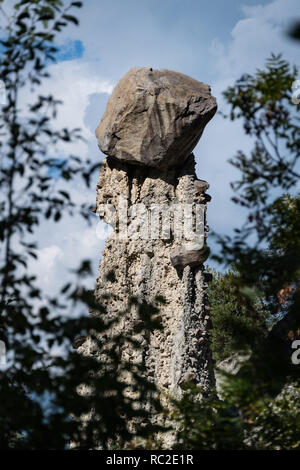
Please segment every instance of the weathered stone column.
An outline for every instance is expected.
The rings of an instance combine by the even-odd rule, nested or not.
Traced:
[[[148,377],[164,390],[179,393],[183,382],[192,381],[208,391],[214,384],[214,380],[209,339],[210,320],[206,302],[206,277],[203,264],[210,253],[206,243],[206,205],[210,198],[206,193],[209,184],[196,178],[194,157],[191,152],[200,138],[205,126],[215,113],[217,108],[215,98],[211,96],[209,86],[176,72],[146,68],[134,68],[127,73],[116,86],[96,133],[100,149],[109,156],[103,161],[97,188],[96,209],[100,216],[114,227],[114,233],[107,238],[101,261],[95,292],[98,298],[104,290],[116,294],[119,300],[110,300],[107,306],[110,315],[116,315],[125,307],[129,292],[150,303],[157,295],[165,297],[167,304],[161,306],[162,330],[141,339],[144,349],[143,357],[137,358],[134,351],[125,347],[123,353],[126,358],[145,361]],[[116,282],[110,283],[106,278],[106,273],[114,271]]]

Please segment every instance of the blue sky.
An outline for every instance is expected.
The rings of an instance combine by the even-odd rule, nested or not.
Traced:
[[[79,59],[83,56],[84,52],[84,48],[83,43],[82,41],[78,39],[79,40],[70,40],[65,43],[62,45],[60,45],[58,53],[56,55],[56,61],[59,62],[69,60]]]
[[[255,71],[272,52],[280,53],[292,63],[299,65],[299,45],[288,38],[285,33],[287,27],[294,18],[300,16],[299,0],[132,0],[86,0],[79,13],[80,27],[70,25],[58,39],[60,50],[57,63],[48,67],[51,77],[39,92],[49,91],[64,102],[55,125],[66,127],[81,127],[87,142],[70,149],[63,145],[58,150],[57,156],[67,156],[69,151],[98,162],[104,157],[98,149],[94,133],[104,111],[109,95],[117,81],[133,66],[146,66],[180,71],[210,85],[221,111],[227,111],[221,92],[244,73]],[[227,233],[243,222],[243,211],[231,202],[230,182],[238,176],[236,172],[227,162],[240,149],[248,151],[252,143],[245,137],[240,124],[225,121],[217,114],[207,127],[195,151],[198,177],[209,181],[212,200],[208,208],[208,224],[217,232]],[[67,266],[73,267],[79,259],[89,257],[94,259],[96,271],[104,242],[95,236],[97,219],[93,227],[86,227],[81,219],[74,218],[64,221],[53,229],[46,225],[40,229],[40,259],[33,267],[50,292],[59,287]],[[96,177],[93,190],[87,191],[82,187],[73,187],[73,195],[78,202],[85,200],[93,204],[95,200]],[[75,260],[74,252],[81,255]]]

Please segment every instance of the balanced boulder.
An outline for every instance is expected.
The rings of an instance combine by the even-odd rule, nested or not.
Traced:
[[[138,164],[165,169],[174,166],[182,165],[194,148],[199,140],[206,125],[216,112],[217,106],[215,98],[210,94],[210,87],[184,74],[164,69],[158,70],[142,67],[134,67],[117,84],[109,100],[107,107],[100,123],[96,130],[99,147],[103,153],[129,163]]]

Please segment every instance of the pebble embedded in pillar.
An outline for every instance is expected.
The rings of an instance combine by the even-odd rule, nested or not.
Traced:
[[[175,249],[171,251],[170,259],[173,266],[178,269],[183,269],[187,266],[190,266],[194,268],[199,266],[203,264],[207,259],[210,253],[210,248],[206,245],[196,250],[191,250],[187,249],[183,246]]]
[[[197,192],[197,193],[201,194],[206,192],[209,188],[210,187],[209,183],[203,180],[196,180],[194,183],[195,188]]]

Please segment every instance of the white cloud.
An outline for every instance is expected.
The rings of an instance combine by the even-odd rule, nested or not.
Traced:
[[[95,72],[89,63],[77,59],[77,60],[64,61],[49,66],[48,71],[50,75],[49,79],[43,81],[41,86],[38,87],[37,94],[46,96],[52,94],[55,99],[60,100],[64,103],[58,108],[57,118],[53,122],[53,127],[57,129],[68,128],[81,128],[82,135],[87,141],[87,143],[79,141],[73,144],[60,143],[57,148],[57,152],[62,153],[67,155],[71,153],[78,155],[84,159],[88,153],[88,144],[94,137],[93,131],[86,125],[85,120],[86,111],[90,103],[91,96],[95,94],[111,94],[113,87],[112,82],[103,78]],[[28,87],[23,96],[23,103],[31,103],[33,98]]]
[[[113,88],[112,81],[104,78],[96,72],[91,64],[80,60],[69,60],[50,65],[48,69],[50,76],[36,91],[39,95],[51,95],[64,103],[59,107],[56,120],[51,123],[54,129],[71,128],[81,128],[81,133],[86,140],[85,142],[67,143],[61,143],[54,149],[48,148],[49,156],[67,157],[71,154],[78,155],[84,162],[84,158],[93,158],[92,151],[100,161],[102,157],[97,147],[94,131],[96,124],[90,127],[91,116],[87,116],[92,97],[103,95],[106,101]],[[39,285],[47,295],[56,295],[70,277],[70,270],[78,268],[82,259],[92,259],[94,271],[93,277],[87,280],[88,286],[93,287],[103,246],[103,242],[97,236],[96,230],[98,221],[96,216],[92,227],[87,227],[86,222],[79,216],[67,217],[58,223],[44,221],[42,226],[37,229],[35,235],[39,242],[40,248],[37,253],[38,257],[37,261],[32,260],[28,270],[37,276]],[[95,191],[98,175],[94,175],[92,189],[87,189],[83,182],[76,180],[69,184],[67,189],[74,203],[80,205],[84,203],[89,204],[95,203]],[[22,98],[22,105],[32,102],[34,98],[28,86],[24,91]],[[66,189],[65,182],[60,180],[56,182],[56,189]],[[93,117],[92,122],[98,124],[101,110],[98,115]]]
[[[28,268],[31,273],[37,276],[39,287],[48,295],[55,296],[67,282],[69,282],[71,270],[77,269],[83,259],[89,259],[92,261],[93,273],[93,277],[81,282],[92,288],[94,284],[101,254],[105,242],[97,237],[97,227],[98,221],[96,217],[94,222],[91,227],[84,226],[84,221],[78,216],[76,217],[66,217],[61,223],[47,222],[39,229],[38,234],[40,244],[46,245],[37,250],[38,259],[31,261]]]
[[[215,38],[211,46],[211,52],[215,55],[216,61],[216,71],[220,79],[229,78],[236,78],[241,74],[246,72],[251,73],[258,67],[263,66],[266,57],[270,56],[271,52],[278,53],[282,52],[287,59],[293,61],[298,61],[299,47],[297,43],[291,41],[287,38],[286,31],[289,23],[294,17],[299,5],[298,0],[276,0],[266,5],[248,6],[242,6],[241,8],[245,17],[237,22],[231,32],[231,41],[226,45],[222,44],[218,38]]]
[[[259,4],[251,6],[247,5],[242,5],[241,8],[244,14],[248,17],[255,18],[263,20],[267,22],[273,22],[281,24],[285,24],[286,20],[290,20],[295,14],[299,7],[299,3],[298,0],[276,0],[264,5]]]
[[[244,73],[253,73],[256,69],[264,66],[265,59],[270,56],[271,52],[278,53],[282,52],[284,58],[297,65],[299,53],[299,45],[289,40],[286,36],[286,28],[298,5],[298,0],[276,0],[266,5],[249,6],[242,6],[244,17],[237,22],[230,33],[230,40],[226,44],[216,37],[211,43],[210,51],[215,58],[214,68],[215,72],[215,79],[211,84],[213,93],[217,98],[219,110],[226,112],[228,107],[221,93]],[[216,115],[207,127],[196,149],[195,154],[199,155],[197,168],[200,177],[207,178],[211,185],[212,202],[208,208],[208,220],[213,229],[220,233],[231,233],[233,228],[239,226],[244,221],[245,211],[230,201],[233,194],[229,184],[239,178],[239,172],[228,163],[228,159],[234,156],[239,148],[248,153],[252,146],[251,140],[245,135],[241,123],[228,121]]]
[[[263,66],[265,59],[272,53],[283,52],[284,57],[293,62],[298,61],[299,45],[292,42],[284,35],[284,28],[297,10],[299,0],[276,0],[267,4],[252,6],[242,6],[241,11],[242,16],[227,34],[228,41],[224,42],[224,30],[221,39],[217,36],[210,45],[203,43],[203,37],[196,43],[197,35],[189,36],[188,31],[182,30],[164,29],[153,15],[147,16],[147,9],[141,3],[135,17],[132,21],[125,4],[115,3],[110,12],[102,10],[109,8],[108,3],[89,2],[82,12],[80,29],[64,33],[63,42],[67,37],[80,38],[86,50],[83,58],[50,66],[51,78],[41,91],[48,91],[64,101],[56,125],[64,127],[81,127],[89,145],[77,143],[74,149],[62,147],[62,151],[74,152],[82,157],[93,154],[97,158],[103,158],[98,151],[94,131],[104,110],[104,101],[100,103],[98,95],[108,96],[112,89],[112,84],[134,65],[149,65],[170,68],[189,74],[202,81],[208,75],[214,78],[211,83],[213,93],[217,98],[220,110],[225,110],[226,106],[221,92],[242,74]],[[206,129],[195,151],[198,176],[209,181],[213,198],[208,208],[208,222],[215,231],[229,233],[244,220],[244,212],[230,201],[232,194],[230,183],[238,177],[238,172],[226,162],[240,149],[247,151],[251,148],[251,142],[244,134],[241,124],[227,121],[216,115]],[[56,225],[46,225],[40,229],[39,237],[42,248],[56,246],[59,251],[52,264],[48,265],[46,259],[35,267],[42,277],[48,276],[48,289],[60,288],[63,284],[69,267],[76,267],[81,258],[92,258],[96,270],[104,243],[95,234],[97,223],[96,219],[92,228],[86,228],[81,218],[69,218]],[[80,185],[71,190],[78,203],[83,199],[95,202],[95,190],[88,191]],[[192,14],[187,9],[186,25]],[[126,10],[126,22],[122,22],[122,13]]]

